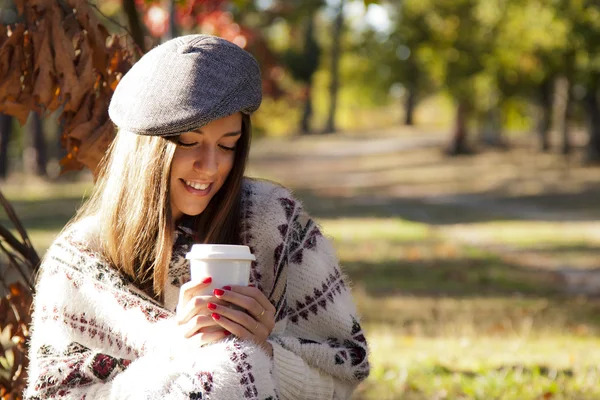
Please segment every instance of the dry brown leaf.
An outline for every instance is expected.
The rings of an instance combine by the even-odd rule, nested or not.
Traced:
[[[93,171],[114,137],[114,129],[108,117],[107,110],[110,99],[120,79],[132,66],[132,59],[126,48],[127,43],[122,44],[116,37],[110,37],[107,30],[99,23],[87,0],[67,0],[69,7],[62,7],[53,0],[19,0],[22,22],[10,38],[6,35],[0,36],[0,74],[4,75],[0,81],[0,109],[17,116],[23,124],[31,109],[42,112],[52,112],[62,107],[61,119],[65,127],[60,141],[69,153],[61,162],[62,171],[82,169],[83,163]],[[23,37],[23,28],[31,32],[27,37]],[[6,31],[5,27],[0,27],[0,32]]]
[[[25,5],[25,0],[14,0],[14,3],[17,9],[18,13],[18,15],[22,15],[24,11]]]
[[[73,131],[67,133],[68,136],[78,140],[83,141],[88,137],[92,135],[92,131],[103,124],[108,118],[108,106],[110,99],[100,96],[94,100],[91,118],[86,122],[73,128]]]
[[[30,105],[26,103],[22,103],[10,100],[6,100],[0,103],[0,112],[3,113],[14,116],[18,120],[21,125],[25,124],[31,111]]]
[[[5,42],[9,40],[9,38],[7,34],[8,30],[6,25],[0,24],[0,46],[2,46]]]
[[[19,102],[25,104],[30,104],[31,100],[31,95],[33,91],[33,65],[32,61],[33,57],[33,45],[30,33],[26,30],[23,36],[23,58],[20,65],[21,75],[20,79],[21,83],[21,92],[18,99]]]
[[[94,93],[88,93],[82,103],[77,113],[72,113],[66,114],[65,120],[69,121],[67,125],[65,125],[64,129],[64,133],[67,134],[76,128],[77,126],[86,122],[91,118],[95,97],[96,97]]]
[[[61,170],[61,174],[71,171],[78,171],[82,169],[83,169],[84,165],[78,161],[76,159],[71,152],[67,153],[59,162],[62,168]]]
[[[7,66],[8,70],[2,76],[2,82],[0,85],[0,100],[7,100],[14,101],[18,99],[21,93],[21,67],[25,54],[25,50],[23,44],[23,36],[25,29],[24,25],[20,24],[15,26],[10,39],[3,47],[8,47],[6,51],[10,52],[9,58],[5,61],[4,57],[0,57],[3,63],[7,62],[6,67],[3,64],[2,73]]]
[[[102,159],[105,155],[107,150],[116,135],[112,121],[108,120],[103,125],[99,127],[89,136],[86,139],[79,150],[77,160],[83,164],[94,173],[94,176],[97,176],[97,167]]]
[[[87,37],[82,35],[82,40],[80,44],[80,50],[79,61],[76,68],[79,80],[79,88],[82,92],[83,96],[77,108],[80,108],[89,90],[94,84],[96,80],[96,74],[93,67],[93,61],[91,55],[92,51]]]
[[[40,29],[34,33],[34,48],[37,48],[35,59],[34,73],[35,81],[34,89],[32,94],[33,100],[33,105],[36,109],[40,109],[39,105],[48,105],[51,101],[54,95],[56,83],[54,65],[52,58],[52,53],[50,45],[50,36],[45,29],[48,22],[47,20],[40,23]]]
[[[59,84],[61,87],[61,93],[59,94],[65,102],[64,107],[64,111],[76,111],[83,97],[81,91],[78,87],[78,80],[73,61],[75,57],[75,52],[70,41],[66,36],[62,26],[62,21],[64,16],[60,7],[57,2],[52,8],[51,15],[51,26],[52,44],[54,48],[54,62]]]
[[[106,41],[109,35],[107,29],[99,23],[85,0],[69,0],[68,2],[70,6],[78,10],[76,14],[77,19],[82,26],[86,27],[88,39],[91,46],[95,50],[92,55],[93,63],[93,67],[106,78],[107,70]]]
[[[51,0],[27,0],[27,1],[26,5],[32,9],[33,10],[40,14],[48,12],[52,7],[55,2]],[[35,20],[38,20],[42,18],[39,18]]]

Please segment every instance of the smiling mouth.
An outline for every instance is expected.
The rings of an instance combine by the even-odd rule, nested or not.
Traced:
[[[203,184],[186,180],[180,179],[186,190],[191,193],[196,195],[203,196],[207,195],[211,190],[214,183],[203,183]]]

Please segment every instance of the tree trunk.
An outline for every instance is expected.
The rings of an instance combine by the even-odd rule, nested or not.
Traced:
[[[9,144],[12,128],[12,117],[8,115],[0,113],[0,179],[5,179],[8,174],[8,142]]]
[[[570,140],[569,129],[569,120],[571,105],[571,83],[568,77],[564,76],[557,80],[556,84],[555,103],[555,121],[557,129],[561,134],[562,139],[561,148],[561,153],[565,155],[570,154],[572,147]]]
[[[133,37],[134,41],[141,51],[142,53],[146,52],[145,48],[144,31],[141,23],[139,17],[135,4],[135,0],[123,0],[123,9],[127,16],[129,27]]]
[[[537,124],[537,132],[540,142],[540,147],[542,152],[548,152],[550,149],[550,130],[552,122],[552,109],[553,87],[554,83],[552,79],[545,79],[539,87],[539,106],[540,106]]]
[[[588,88],[588,92],[584,98],[584,103],[588,124],[588,129],[589,139],[587,145],[586,160],[591,163],[600,163],[600,106],[598,100],[598,96],[596,88]]]
[[[499,148],[507,148],[508,146],[502,135],[502,107],[501,102],[497,101],[484,115],[484,120],[482,124],[482,130],[480,136],[480,140],[484,145]]]
[[[42,124],[42,121],[38,113],[32,112],[30,121],[29,132],[31,139],[31,145],[30,149],[32,161],[32,171],[39,176],[46,176],[47,155],[46,146]]]
[[[414,86],[409,87],[405,103],[405,125],[410,126],[414,126],[414,111],[416,106],[417,96],[417,90],[416,85],[412,85]]]
[[[165,33],[162,38],[164,42],[179,36],[179,30],[176,23],[176,0],[167,0],[166,8],[169,15],[169,29]]]
[[[471,154],[471,151],[468,145],[467,140],[467,127],[468,107],[466,102],[462,101],[457,105],[455,131],[454,129],[453,139],[448,150],[448,155],[458,155]]]
[[[304,104],[303,111],[300,123],[300,128],[301,134],[305,135],[311,133],[310,123],[313,111],[312,102],[312,80],[306,84],[306,86],[304,89]]]
[[[339,86],[339,62],[341,54],[341,39],[343,27],[343,15],[345,0],[340,0],[340,2],[333,28],[332,37],[332,44],[331,73],[330,71],[331,79],[329,90],[330,103],[327,122],[325,129],[325,133],[334,133],[336,130],[335,118],[337,110],[337,105]]]

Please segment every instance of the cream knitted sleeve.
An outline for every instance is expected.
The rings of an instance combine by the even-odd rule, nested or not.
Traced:
[[[279,326],[286,325],[271,336],[270,340],[274,350],[274,371],[281,399],[348,399],[359,382],[367,377],[369,370],[367,355],[368,349],[346,278],[341,271],[331,242],[321,234],[319,227],[303,209],[299,201],[293,198],[286,189],[276,189],[276,194],[263,209],[276,215],[281,208],[284,220],[276,227],[282,238],[281,250],[275,252],[283,254],[279,263],[275,257],[275,268],[286,280],[283,305],[277,317]]]

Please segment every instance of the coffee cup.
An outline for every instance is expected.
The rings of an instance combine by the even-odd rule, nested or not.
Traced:
[[[190,260],[190,267],[191,281],[198,282],[207,277],[211,277],[212,281],[210,285],[197,295],[212,295],[214,288],[221,288],[226,285],[232,285],[247,286],[249,282],[249,278],[252,261],[257,259],[251,252],[248,246],[236,245],[194,244],[190,250],[186,255],[186,259]]]

